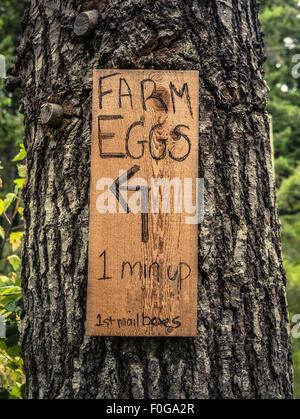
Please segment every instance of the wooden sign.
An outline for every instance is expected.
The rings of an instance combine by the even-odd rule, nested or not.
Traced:
[[[90,336],[195,336],[197,328],[197,249],[198,227],[197,218],[198,136],[198,71],[110,70],[94,70],[93,81],[93,123],[91,161],[90,220],[89,263],[86,334]]]

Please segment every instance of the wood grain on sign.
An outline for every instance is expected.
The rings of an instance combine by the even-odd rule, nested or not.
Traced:
[[[195,336],[197,328],[197,250],[198,224],[187,224],[187,217],[192,215],[186,209],[186,199],[196,204],[196,181],[198,174],[198,71],[112,70],[94,70],[93,81],[93,122],[91,167],[89,266],[86,334],[90,336]],[[184,179],[192,179],[193,189],[186,187]]]

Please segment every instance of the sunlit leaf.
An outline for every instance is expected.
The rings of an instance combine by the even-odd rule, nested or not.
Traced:
[[[20,259],[17,255],[12,255],[7,258],[9,262],[12,266],[15,271],[20,267],[21,260]]]
[[[4,241],[5,237],[5,231],[3,227],[1,225],[0,228],[0,236]]]
[[[17,155],[12,161],[15,162],[23,160],[26,156],[27,154],[25,148],[23,144],[21,144],[20,147],[20,151]]]
[[[18,178],[20,179],[16,179],[15,178],[14,183],[17,185],[18,189],[22,189],[25,183],[26,183],[26,179],[24,178]]]
[[[7,282],[11,281],[8,277],[4,275],[0,275],[0,289],[2,284],[6,284]]]
[[[21,219],[23,220],[24,214],[24,208],[23,207],[19,207],[18,209],[18,213],[21,215]]]
[[[1,199],[0,200],[0,217],[2,215],[5,209],[4,201]]]
[[[14,294],[16,295],[20,295],[21,294],[21,290],[20,287],[6,287],[6,289],[4,288],[3,287],[0,291],[0,293],[2,296]]]
[[[14,252],[20,247],[22,238],[24,234],[24,232],[14,232],[10,234],[10,242],[12,246],[12,251]]]
[[[19,163],[18,168],[18,173],[21,178],[26,178],[27,174],[27,166],[25,165],[20,165]]]
[[[16,198],[16,195],[13,193],[8,193],[6,196],[5,200],[4,201],[4,211],[6,211]]]

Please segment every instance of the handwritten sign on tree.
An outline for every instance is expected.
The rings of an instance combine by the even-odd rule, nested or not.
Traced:
[[[195,336],[197,328],[197,254],[198,224],[201,220],[201,211],[203,186],[198,178],[198,71],[110,70],[94,70],[93,81],[93,123],[91,161],[90,220],[89,264],[86,335],[119,336]]]

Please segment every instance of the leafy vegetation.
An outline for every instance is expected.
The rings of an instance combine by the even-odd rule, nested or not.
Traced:
[[[261,0],[261,20],[265,36],[265,45],[268,58],[265,65],[266,79],[270,90],[268,109],[273,119],[276,177],[278,192],[278,205],[281,218],[284,261],[288,279],[288,295],[291,324],[294,315],[300,313],[300,108],[300,68],[296,67],[300,60],[297,56],[300,52],[300,9],[298,0]],[[24,394],[24,379],[20,354],[18,324],[20,319],[21,303],[20,272],[20,253],[23,234],[22,221],[22,202],[20,194],[26,178],[26,167],[22,162],[26,155],[25,148],[21,145],[23,134],[23,120],[18,111],[19,91],[11,95],[5,92],[3,80],[0,80],[0,158],[3,163],[0,175],[0,314],[5,316],[7,324],[7,338],[0,340],[0,398],[21,398]],[[27,0],[0,0],[0,53],[6,57],[8,68],[11,66],[20,33],[21,19]],[[295,396],[300,399],[300,339],[292,338],[295,378]],[[20,150],[17,159],[12,158]]]
[[[3,182],[2,188],[6,191],[11,191],[15,170],[12,160],[18,147],[22,140],[24,133],[22,115],[18,112],[20,92],[19,88],[14,94],[8,94],[4,88],[4,80],[0,78],[0,158],[5,164],[5,174],[2,178]],[[16,49],[18,45],[21,29],[21,22],[23,13],[27,0],[0,0],[0,54],[6,58],[7,74],[13,65],[13,60],[16,54]]]
[[[14,399],[23,397],[25,389],[23,369],[23,365],[19,340],[19,332],[18,328],[20,319],[22,296],[21,289],[20,266],[21,262],[20,255],[20,251],[23,235],[23,210],[21,196],[22,189],[26,180],[26,166],[22,164],[17,164],[18,177],[14,181],[15,186],[13,192],[0,194],[0,214],[3,218],[3,225],[0,225],[0,235],[1,239],[0,252],[0,315],[5,319],[6,329],[6,339],[0,339],[0,398],[7,398]],[[20,151],[14,160],[14,162],[22,161],[26,157],[26,153],[22,144]],[[2,184],[0,176],[0,186]]]
[[[261,19],[265,36],[265,43],[267,58],[265,69],[267,82],[270,90],[269,95],[268,111],[273,118],[275,161],[278,205],[282,227],[282,238],[284,262],[288,280],[288,296],[290,319],[296,314],[300,314],[300,110],[299,106],[300,100],[300,70],[296,66],[300,61],[300,4],[298,0],[271,0],[262,2]],[[293,355],[295,378],[295,397],[300,399],[300,339],[292,338]]]
[[[26,167],[23,161],[26,155],[23,144],[19,147],[24,133],[22,116],[18,111],[19,91],[8,95],[4,88],[4,79],[0,80],[0,159],[3,163],[0,167],[0,315],[5,317],[6,327],[6,339],[0,339],[0,399],[7,398],[23,398],[25,389],[25,378],[23,372],[23,364],[20,352],[18,324],[19,326],[22,299],[20,277],[20,259],[23,231],[21,191],[26,179]],[[26,0],[0,0],[0,53],[5,57],[8,71],[11,66],[19,40],[21,24],[21,20]],[[12,159],[19,149],[18,157]]]

